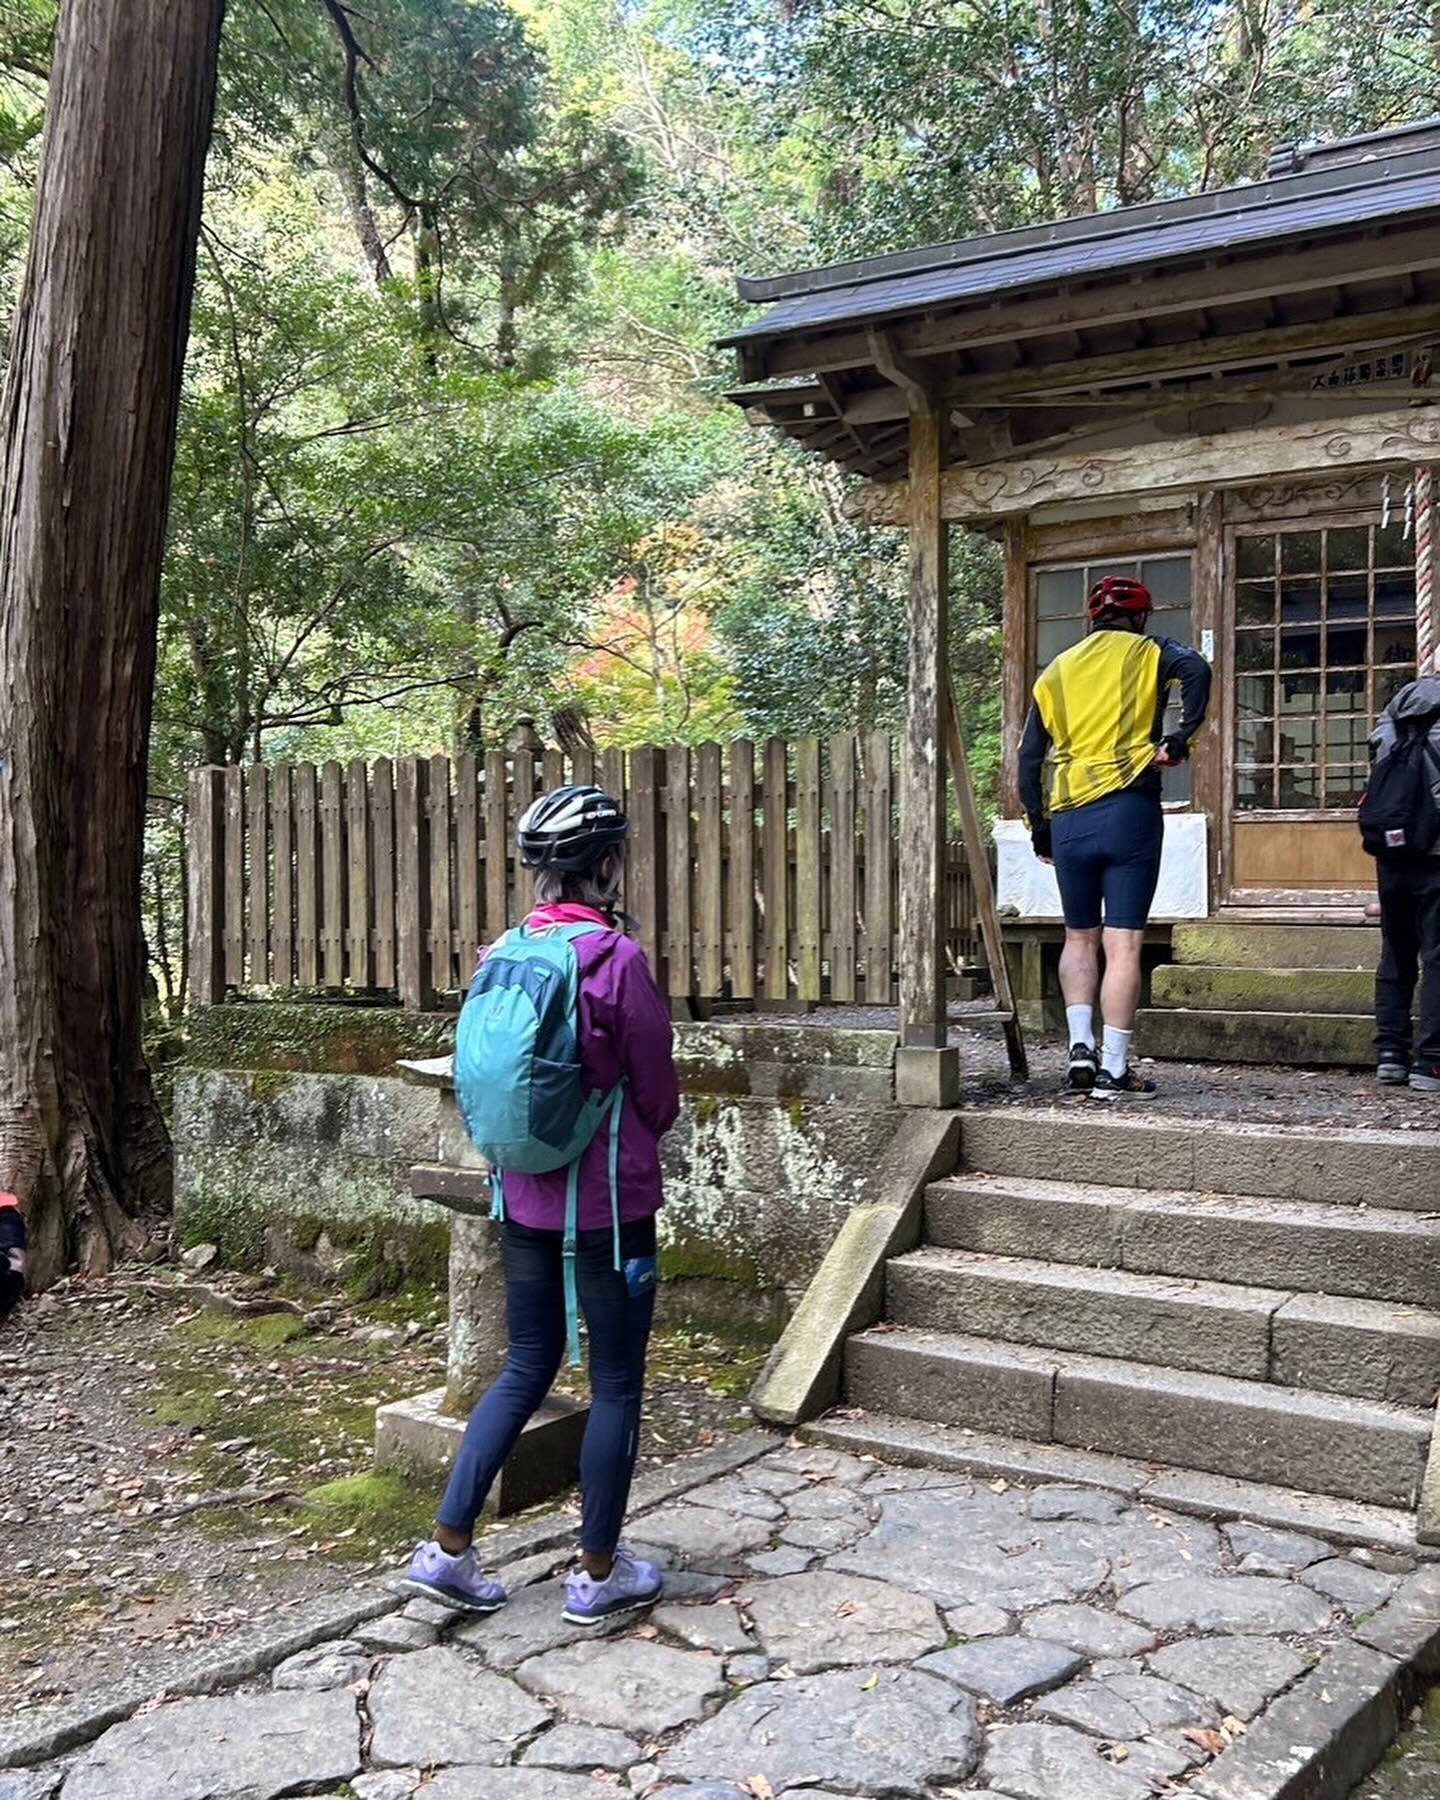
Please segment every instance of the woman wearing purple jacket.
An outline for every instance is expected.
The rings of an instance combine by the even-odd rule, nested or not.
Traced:
[[[617,1162],[621,1268],[616,1265],[608,1130],[600,1132],[581,1157],[578,1185],[577,1288],[589,1338],[591,1408],[581,1454],[582,1519],[580,1565],[567,1582],[565,1617],[584,1625],[652,1603],[662,1593],[662,1573],[619,1542],[635,1461],[656,1283],[656,1215],[663,1201],[658,1142],[676,1121],[679,1105],[669,1014],[643,953],[617,923],[627,823],[616,802],[594,788],[562,787],[536,801],[519,823],[522,862],[535,871],[536,907],[525,923],[529,930],[584,923],[601,927],[574,940],[580,973],[578,1020],[585,1091],[607,1094],[625,1083]],[[485,1577],[471,1540],[489,1489],[527,1422],[553,1386],[567,1342],[563,1254],[567,1170],[535,1175],[506,1172],[501,1240],[510,1346],[502,1373],[472,1412],[431,1538],[416,1550],[408,1572],[409,1585],[468,1611],[493,1612],[508,1598],[503,1586]]]

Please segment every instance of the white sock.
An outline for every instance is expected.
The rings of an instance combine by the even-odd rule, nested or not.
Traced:
[[[1096,1047],[1093,1005],[1067,1005],[1065,1009],[1069,1035],[1071,1045],[1081,1044],[1092,1050]]]
[[[1123,1031],[1108,1025],[1104,1026],[1103,1039],[1102,1068],[1116,1078],[1123,1076],[1128,1063],[1129,1046],[1133,1035],[1133,1031]]]

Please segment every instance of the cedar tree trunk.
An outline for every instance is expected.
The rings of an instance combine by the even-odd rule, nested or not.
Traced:
[[[0,1061],[0,1189],[18,1192],[32,1228],[31,1276],[44,1283],[75,1258],[85,1269],[105,1268],[130,1240],[134,1217],[166,1198],[170,1148],[151,1090],[142,1047],[144,960],[140,916],[144,808],[161,564],[224,0],[62,0],[29,256],[0,411]]]

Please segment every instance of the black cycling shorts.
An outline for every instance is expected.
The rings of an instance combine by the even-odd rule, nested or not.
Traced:
[[[1143,929],[1147,923],[1159,876],[1163,836],[1163,814],[1159,796],[1129,788],[1076,808],[1056,812],[1051,819],[1053,859],[1067,927],[1090,930],[1104,925],[1119,929]]]

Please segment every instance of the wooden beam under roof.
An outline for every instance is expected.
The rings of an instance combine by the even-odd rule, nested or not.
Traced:
[[[1359,465],[1404,466],[1440,461],[1440,406],[1425,405],[1343,420],[1261,427],[1112,450],[1059,453],[1038,461],[1022,459],[946,469],[942,478],[942,511],[946,521],[973,521],[1026,512],[1038,506],[1231,485],[1272,477],[1329,474]],[[864,487],[845,502],[848,515],[876,525],[904,525],[909,515],[905,483]]]
[[[926,357],[987,344],[1090,328],[1118,319],[1143,319],[1283,295],[1394,278],[1406,273],[1440,268],[1440,231],[1432,223],[1380,235],[1369,234],[1239,258],[1232,262],[1069,287],[1056,292],[918,318],[895,317],[880,321],[900,356]],[[770,376],[875,365],[868,326],[781,339],[762,346],[759,359]]]

